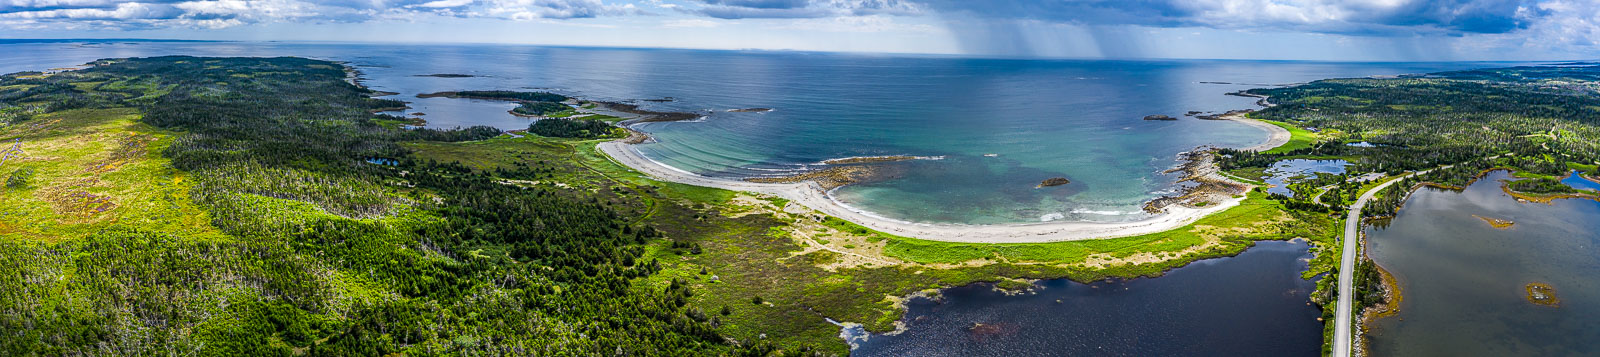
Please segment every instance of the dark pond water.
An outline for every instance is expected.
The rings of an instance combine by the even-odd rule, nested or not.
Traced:
[[[1397,316],[1376,321],[1369,332],[1372,356],[1600,356],[1600,233],[1600,202],[1579,199],[1557,200],[1551,204],[1521,203],[1500,190],[1500,181],[1511,178],[1506,172],[1497,172],[1459,192],[1426,188],[1414,194],[1387,228],[1368,228],[1370,256],[1397,277],[1404,296]],[[1553,308],[1533,304],[1526,300],[1526,284],[1544,282],[1554,287],[1561,306]],[[1504,230],[1496,229],[1473,215],[1515,221],[1514,226]]]
[[[918,299],[908,302],[907,329],[896,335],[875,335],[858,342],[853,354],[867,356],[1316,356],[1321,348],[1320,310],[1307,302],[1315,284],[1299,277],[1309,257],[1305,243],[1263,242],[1236,257],[1201,261],[1172,271],[1161,278],[1082,284],[1064,280],[1042,281],[1034,294],[1008,296],[984,284],[944,290],[941,301]]]

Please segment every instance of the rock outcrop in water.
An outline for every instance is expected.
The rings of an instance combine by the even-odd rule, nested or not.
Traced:
[[[1494,228],[1499,229],[1507,229],[1513,226],[1515,222],[1511,220],[1493,218],[1476,215],[1472,216],[1480,219],[1489,224]]]
[[[1147,115],[1142,119],[1147,120],[1166,121],[1177,120],[1177,118],[1172,117],[1162,114],[1156,114],[1152,115]]]
[[[1219,114],[1209,114],[1196,116],[1196,118],[1206,120],[1229,120],[1229,117],[1237,115],[1244,115],[1252,112],[1255,110],[1247,109],[1242,109],[1238,110],[1232,110]]]
[[[866,165],[851,165],[806,172],[790,176],[772,177],[756,177],[744,179],[745,181],[759,183],[796,183],[808,181],[817,182],[825,191],[842,186],[865,181],[869,178],[878,174],[877,167]]]
[[[1526,286],[1527,298],[1529,302],[1539,305],[1553,307],[1558,307],[1560,300],[1556,297],[1556,293],[1554,288],[1547,283],[1533,282]]]
[[[1067,178],[1059,177],[1054,177],[1042,181],[1036,188],[1050,187],[1063,185],[1071,183]]]

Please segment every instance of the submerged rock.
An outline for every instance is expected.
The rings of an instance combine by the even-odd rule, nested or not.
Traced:
[[[1560,300],[1556,297],[1556,293],[1554,288],[1548,284],[1537,282],[1527,284],[1526,289],[1527,295],[1526,297],[1530,302],[1538,305],[1554,307],[1559,306]]]
[[[1040,187],[1038,188],[1047,187],[1058,186],[1068,184],[1071,182],[1067,178],[1059,177],[1054,178],[1050,178],[1043,181],[1036,187]]]
[[[1148,115],[1143,118],[1145,120],[1161,120],[1165,121],[1170,120],[1176,120],[1178,119],[1166,115],[1160,114],[1155,114],[1153,115]]]

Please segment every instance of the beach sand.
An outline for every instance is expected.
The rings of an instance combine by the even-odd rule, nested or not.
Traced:
[[[1162,214],[1148,219],[1131,222],[1053,222],[983,225],[915,223],[881,217],[843,204],[833,199],[816,182],[788,183],[759,183],[709,177],[686,172],[648,159],[623,140],[600,143],[598,149],[618,163],[660,180],[691,185],[766,194],[784,198],[822,213],[886,233],[921,239],[951,242],[984,243],[1029,243],[1114,238],[1162,232],[1185,226],[1204,216],[1226,210],[1238,205],[1244,198],[1229,198],[1220,203],[1199,208],[1171,205],[1162,210]]]
[[[1224,115],[1218,119],[1230,120],[1253,127],[1261,129],[1268,133],[1268,137],[1266,141],[1258,145],[1242,148],[1240,150],[1253,151],[1264,151],[1281,146],[1288,143],[1292,139],[1292,134],[1286,129],[1276,125],[1259,120],[1247,118],[1244,113]]]

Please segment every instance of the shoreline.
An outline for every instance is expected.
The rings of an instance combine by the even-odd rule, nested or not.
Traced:
[[[1052,222],[980,225],[908,222],[886,218],[838,202],[818,183],[809,181],[794,183],[761,183],[710,177],[691,173],[651,160],[622,140],[614,140],[597,144],[598,150],[620,164],[662,181],[706,187],[766,194],[784,198],[825,214],[882,232],[912,238],[937,241],[968,243],[1038,243],[1124,237],[1163,232],[1185,226],[1203,217],[1238,206],[1245,197],[1230,197],[1216,204],[1197,208],[1173,205],[1161,208],[1158,216],[1131,222]]]
[[[658,180],[689,185],[766,194],[784,198],[816,211],[877,231],[916,239],[962,243],[1041,243],[1126,237],[1164,232],[1184,227],[1204,217],[1236,207],[1244,200],[1246,195],[1229,196],[1201,207],[1169,203],[1146,207],[1147,212],[1155,213],[1155,217],[1129,222],[1093,222],[1071,221],[980,225],[945,223],[918,223],[889,218],[839,202],[831,193],[836,187],[827,187],[813,180],[798,182],[760,182],[704,176],[673,167],[648,158],[631,145],[642,141],[631,137],[597,144],[597,150],[619,164]],[[1217,119],[1233,121],[1267,131],[1267,141],[1242,150],[1265,151],[1288,143],[1292,137],[1287,129],[1259,120],[1245,117],[1246,111],[1235,111]],[[1201,173],[1184,179],[1223,182],[1244,187],[1246,191],[1255,186],[1226,178],[1211,160],[1206,160],[1205,167],[1196,169]],[[630,124],[651,121],[638,117],[617,123],[631,132]],[[1149,203],[1175,199],[1171,197],[1159,197]],[[627,112],[603,105],[607,110]]]
[[[1228,114],[1218,117],[1218,120],[1228,120],[1266,131],[1268,135],[1267,141],[1257,145],[1242,148],[1239,150],[1261,152],[1287,144],[1292,138],[1292,134],[1286,129],[1277,125],[1260,120],[1247,117],[1248,112]]]

